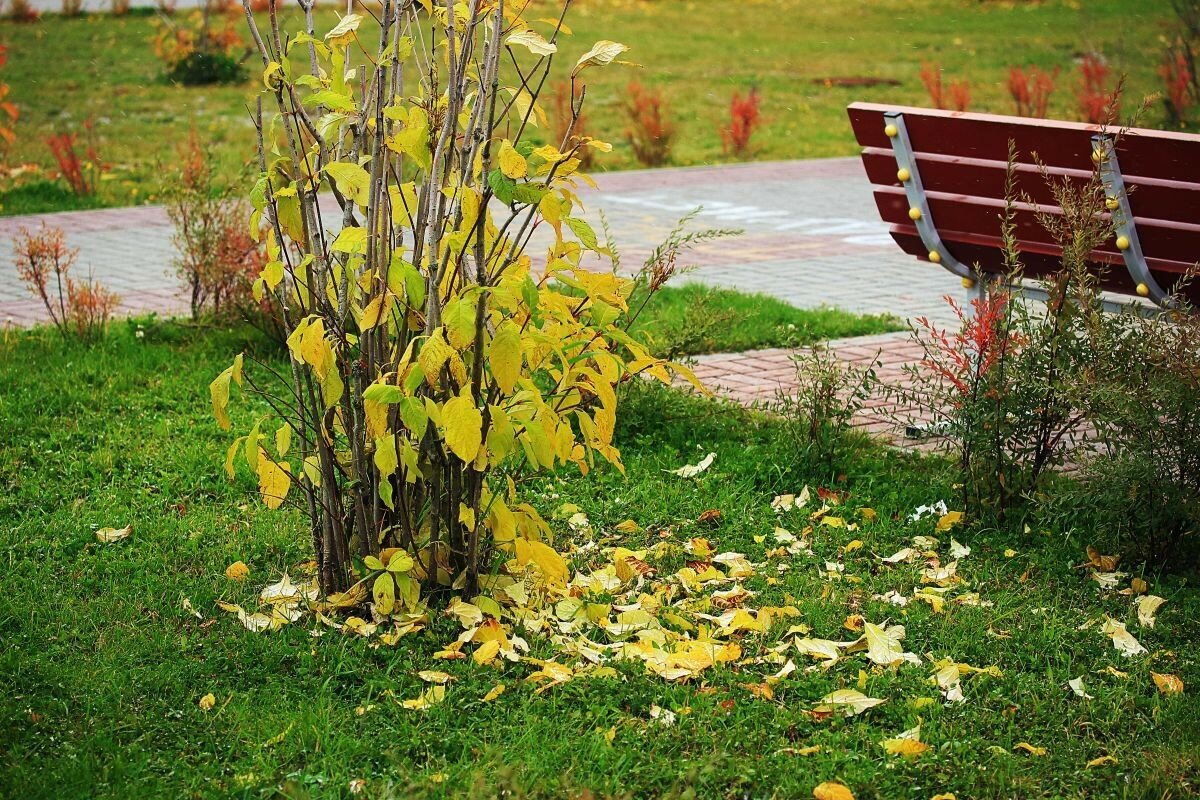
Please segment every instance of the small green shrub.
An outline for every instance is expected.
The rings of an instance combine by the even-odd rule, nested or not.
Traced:
[[[185,56],[171,67],[166,73],[168,80],[187,86],[197,86],[224,83],[236,83],[246,80],[246,71],[237,59],[220,53],[209,53],[197,51]]]

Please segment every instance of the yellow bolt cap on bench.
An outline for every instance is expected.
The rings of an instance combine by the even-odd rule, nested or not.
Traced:
[[[889,138],[893,138],[898,135],[898,131],[897,127],[893,124],[889,124],[885,126],[884,132]]]
[[[964,277],[961,282],[963,287],[967,289],[973,289],[976,285],[975,279],[968,277]]]
[[[897,179],[901,182],[907,182],[911,178],[911,174],[908,169],[904,168],[900,168],[897,172]]]
[[[1116,245],[1118,249],[1123,251],[1129,249],[1130,245],[1130,240],[1125,236],[1119,236],[1116,240]]]
[[[1139,283],[1136,287],[1136,292],[1139,296],[1144,297],[1149,297],[1150,291],[1148,285],[1144,283]]]
[[[931,250],[928,254],[929,261],[936,264],[940,264],[942,260],[941,254],[936,250]]]
[[[909,209],[908,215],[910,219],[915,221],[921,219],[922,213],[920,209],[915,207]]]
[[[1093,161],[1098,164],[1103,160],[1104,156],[1103,150],[1098,149],[1094,149],[1092,152],[1091,157]]]
[[[1110,210],[1114,210],[1118,209],[1119,205],[1119,200],[1116,198],[1108,198],[1105,202],[1106,207]]]

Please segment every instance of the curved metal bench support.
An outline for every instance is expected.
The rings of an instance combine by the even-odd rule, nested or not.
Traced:
[[[1112,136],[1098,133],[1092,137],[1093,158],[1098,165],[1101,179],[1117,237],[1116,244],[1122,255],[1127,269],[1135,285],[1137,294],[1148,298],[1162,308],[1173,308],[1176,304],[1172,297],[1162,289],[1150,271],[1140,244],[1128,194],[1120,168]]]
[[[916,163],[915,154],[904,123],[903,114],[899,112],[884,113],[886,124],[885,131],[890,139],[897,163],[897,177],[903,185],[909,205],[909,216],[912,220],[924,245],[929,253],[929,261],[940,265],[963,280],[966,287],[973,288],[979,277],[974,271],[957,260],[947,249],[941,239],[931,215],[926,195]]]

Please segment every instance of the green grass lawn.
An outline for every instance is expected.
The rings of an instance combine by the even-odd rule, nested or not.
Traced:
[[[659,292],[630,329],[652,344],[655,350],[666,357],[721,352],[736,352],[764,348],[808,345],[831,339],[875,334],[906,329],[902,321],[890,315],[857,315],[831,308],[799,309],[771,296],[710,287],[699,284],[690,284],[679,287],[666,287]],[[639,300],[635,295],[630,307],[637,309]]]
[[[1125,0],[978,2],[974,0],[896,0],[814,3],[803,0],[579,0],[569,19],[575,37],[563,46],[562,72],[598,38],[626,42],[640,68],[592,70],[588,109],[593,134],[618,144],[600,168],[619,169],[637,166],[623,140],[625,124],[619,105],[632,78],[661,89],[679,126],[671,164],[686,165],[725,161],[719,133],[733,92],[760,89],[766,125],[755,140],[754,159],[788,159],[851,155],[857,151],[843,109],[853,100],[928,104],[919,76],[923,61],[942,64],[949,80],[970,80],[973,110],[1012,113],[1005,83],[1010,64],[1062,69],[1050,116],[1076,119],[1072,89],[1078,80],[1074,59],[1087,50],[1101,51],[1117,73],[1128,74],[1128,106],[1160,88],[1157,68],[1168,3]],[[151,49],[152,17],[138,14],[120,18],[92,15],[70,20],[50,15],[34,25],[0,25],[0,42],[9,47],[9,62],[0,75],[13,86],[10,98],[22,112],[11,160],[53,166],[44,140],[52,133],[79,128],[86,119],[95,120],[99,153],[111,168],[100,188],[100,200],[109,205],[137,204],[157,197],[163,167],[193,127],[215,146],[221,172],[232,177],[250,161],[254,136],[246,106],[260,82],[253,76],[244,85],[209,88],[185,88],[166,84]],[[900,85],[853,88],[824,85],[830,76],[896,79]],[[1,213],[18,213],[27,206],[0,197]],[[1158,125],[1162,112],[1155,106],[1142,124]],[[334,15],[327,10],[322,16],[327,29]]]
[[[601,543],[576,555],[577,567],[597,566],[615,541],[637,547],[700,537],[762,565],[745,582],[757,606],[793,604],[812,636],[844,641],[859,636],[842,628],[848,614],[906,625],[905,644],[923,663],[873,668],[861,654],[847,655],[826,671],[792,651],[798,670],[776,684],[773,701],[746,690],[778,667],[754,663],[778,637],[742,636],[743,659],[681,684],[649,676],[639,662],[617,662],[610,677],[579,678],[535,695],[527,662],[493,668],[431,659],[462,627],[447,617],[390,648],[331,632],[317,639],[299,622],[269,635],[251,634],[214,605],[219,598],[239,602],[309,557],[303,521],[294,512],[268,512],[257,501],[249,474],[226,482],[220,466],[231,438],[211,421],[206,384],[241,348],[278,360],[268,345],[245,331],[143,321],[122,323],[97,347],[65,345],[47,330],[7,334],[0,347],[0,547],[5,556],[0,609],[0,797],[349,797],[351,781],[365,781],[360,797],[578,797],[805,798],[822,781],[840,780],[862,798],[929,798],[946,791],[960,798],[1175,798],[1195,796],[1200,779],[1200,653],[1200,596],[1193,576],[1165,576],[1120,564],[1167,600],[1153,629],[1140,626],[1128,598],[1099,588],[1078,565],[1088,543],[1106,551],[1106,524],[1080,509],[1070,525],[1047,529],[1035,513],[1001,530],[953,531],[971,550],[958,569],[986,606],[948,604],[943,614],[916,600],[902,609],[874,597],[892,590],[908,595],[920,582],[921,563],[888,567],[879,560],[922,535],[950,541],[930,520],[907,521],[915,506],[952,498],[951,476],[943,461],[869,448],[831,476],[812,469],[771,419],[659,388],[635,387],[624,398],[617,436],[629,475],[603,468],[584,480],[568,472],[535,481],[528,495],[550,517],[570,502],[590,516],[591,537],[554,523],[564,541]],[[844,492],[834,512],[860,529],[814,525],[811,555],[766,556],[777,524],[801,532],[807,512],[774,513],[771,499],[806,485]],[[825,693],[854,687],[886,702],[856,717],[819,719],[808,713]],[[964,678],[965,703],[946,705],[931,678],[941,657],[999,671]],[[423,712],[404,709],[393,698],[416,697],[427,667],[454,675],[446,701]],[[1105,613],[1127,624],[1150,654],[1125,659],[1097,629]],[[912,760],[887,755],[878,742],[918,725],[931,750]],[[714,466],[692,481],[666,472],[715,451]],[[1149,671],[1180,676],[1185,694],[1161,696]],[[94,529],[128,525],[133,535],[115,544],[98,544]],[[246,429],[261,408],[242,402],[234,408],[234,428]],[[231,583],[223,570],[239,558],[251,568],[246,585]],[[614,526],[630,517],[645,530],[621,539]],[[1082,675],[1090,700],[1075,697],[1066,682]],[[678,554],[655,562],[667,574],[683,565]],[[677,715],[673,726],[651,716],[655,705]],[[498,682],[509,689],[492,703],[480,699]],[[550,655],[546,641],[529,634],[535,654]],[[1013,749],[1022,741],[1046,750],[1043,756]],[[723,512],[714,523],[696,521],[710,508]],[[840,578],[826,575],[826,561],[842,564]],[[209,692],[217,702],[209,712],[197,704]],[[1109,754],[1116,762],[1085,766]]]

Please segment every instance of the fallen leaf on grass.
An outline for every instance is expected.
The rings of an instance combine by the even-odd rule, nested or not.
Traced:
[[[1072,680],[1068,681],[1068,685],[1075,695],[1083,699],[1095,699],[1091,695],[1087,693],[1084,687],[1082,675]]]
[[[813,788],[813,797],[817,800],[854,800],[854,796],[848,787],[838,782],[824,782]]]
[[[213,693],[208,693],[201,698],[198,702],[199,707],[201,710],[208,711],[215,707],[216,701],[215,697]]]
[[[229,565],[226,569],[224,573],[227,578],[239,582],[245,580],[249,575],[249,568],[245,563],[239,560]]]
[[[500,649],[500,641],[497,639],[490,639],[479,646],[474,652],[472,657],[475,662],[480,665],[484,665],[492,663],[496,658]]]
[[[1155,616],[1158,609],[1166,602],[1165,598],[1160,597],[1156,595],[1141,595],[1135,603],[1137,610],[1139,624],[1145,627],[1154,628],[1156,621]]]
[[[952,793],[940,793],[933,796],[930,800],[957,800],[956,794]]]
[[[412,710],[425,710],[445,700],[447,686],[436,684],[431,686],[415,698],[407,700],[401,702],[402,707]]]
[[[204,619],[203,615],[195,608],[189,598],[183,596],[182,603],[183,609],[199,619]]]
[[[1110,755],[1106,755],[1090,760],[1086,765],[1086,769],[1118,763],[1118,759]]]
[[[935,529],[940,532],[948,531],[953,527],[963,521],[964,517],[964,513],[960,511],[950,511],[940,516]]]
[[[699,462],[693,465],[686,465],[675,470],[669,470],[673,474],[685,478],[692,478],[706,471],[711,465],[715,459],[716,453],[712,452]]]
[[[99,529],[95,533],[97,540],[102,543],[111,544],[122,540],[130,536],[132,529],[132,525],[128,525],[121,529],[117,529],[109,527]]]
[[[420,670],[417,674],[422,681],[429,683],[441,685],[446,684],[454,678],[447,672],[432,670]]]
[[[1110,636],[1116,649],[1127,657],[1147,653],[1146,648],[1140,644],[1134,636],[1128,632],[1125,624],[1108,617],[1101,629],[1102,634]]]
[[[1184,690],[1184,684],[1182,680],[1176,676],[1171,674],[1164,674],[1156,673],[1152,671],[1151,674],[1153,680],[1161,694],[1166,695],[1181,694]]]
[[[790,747],[782,748],[776,751],[776,755],[786,755],[805,756],[814,754],[819,752],[823,749],[821,745],[812,745],[798,748]]]
[[[503,694],[506,689],[505,684],[497,684],[482,697],[482,702],[491,702]]]
[[[1089,546],[1085,549],[1089,560],[1080,566],[1090,566],[1101,572],[1113,572],[1120,559],[1120,555],[1101,555],[1093,546]]]
[[[1045,756],[1048,752],[1045,748],[1032,745],[1027,742],[1020,742],[1014,746],[1013,750],[1022,750],[1032,756]]]
[[[850,716],[858,715],[884,702],[884,699],[872,698],[856,690],[842,689],[830,693],[823,697],[820,704],[813,709],[817,713],[828,713],[839,710]]]
[[[920,725],[905,731],[893,738],[881,740],[881,744],[888,754],[902,756],[911,758],[919,756],[930,749],[929,745],[920,740]]]

